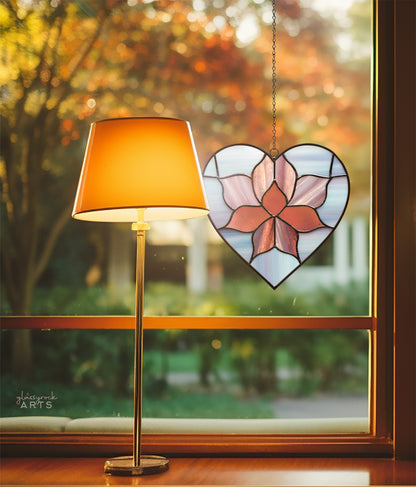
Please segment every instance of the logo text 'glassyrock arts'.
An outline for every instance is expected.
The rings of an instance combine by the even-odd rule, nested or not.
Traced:
[[[33,394],[22,391],[16,396],[16,404],[19,408],[24,409],[51,409],[53,406],[53,402],[59,398],[51,391],[49,395],[43,395]]]

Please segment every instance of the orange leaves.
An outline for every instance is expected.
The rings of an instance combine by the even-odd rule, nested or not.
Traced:
[[[71,72],[68,65],[62,65],[59,70],[60,72],[61,77],[64,79],[68,79],[71,73]]]
[[[202,60],[199,60],[195,62],[193,68],[194,66],[195,71],[199,73],[203,73],[207,68],[207,67],[206,63]]]
[[[240,85],[236,82],[232,82],[229,87],[228,92],[228,96],[232,98],[234,100],[239,100],[244,97],[243,96]]]
[[[70,119],[66,119],[62,121],[61,126],[66,133],[65,133],[61,139],[61,145],[63,146],[67,146],[72,142],[70,141],[75,141],[79,139],[80,135],[79,131],[75,128],[74,130],[74,121]]]
[[[71,138],[68,135],[64,136],[61,140],[61,145],[64,146],[68,146],[70,143],[71,142]]]
[[[62,124],[63,128],[67,131],[70,131],[73,127],[73,121],[69,119],[67,119],[62,122]]]
[[[205,48],[210,49],[216,47],[218,43],[218,37],[216,36],[210,36],[204,40],[204,44]]]
[[[62,2],[62,29],[60,37],[56,26],[47,58],[40,64],[39,39],[48,39],[47,31],[39,34],[25,63],[11,55],[7,76],[13,100],[9,103],[11,111],[22,94],[38,90],[39,83],[50,88],[50,97],[62,104],[55,109],[63,123],[57,143],[69,144],[93,117],[166,115],[177,116],[191,121],[199,151],[204,154],[212,153],[221,146],[236,142],[247,142],[269,148],[271,141],[271,26],[263,17],[265,2],[261,7],[252,2],[241,8],[239,0],[229,0],[221,7],[205,0],[203,9],[193,10],[193,2],[186,0],[162,0],[151,2],[132,2],[113,0],[83,2],[90,7],[84,11],[79,1]],[[279,150],[301,141],[309,140],[328,145],[333,141],[337,149],[345,143],[353,161],[359,160],[353,156],[368,135],[368,119],[369,107],[362,95],[369,85],[368,75],[359,70],[360,66],[348,64],[338,58],[334,38],[335,28],[329,20],[308,8],[300,8],[298,0],[279,0],[279,16],[277,56],[277,132]],[[236,44],[236,30],[244,15],[256,15],[261,33],[254,42],[243,47]],[[107,20],[100,24],[101,13],[107,2],[116,2]],[[48,1],[36,13],[46,22]],[[31,29],[22,38],[27,52]],[[16,33],[7,32],[10,41],[16,42]],[[32,97],[32,104],[47,103],[36,97]],[[97,38],[93,36],[98,25],[101,29]],[[90,51],[82,54],[91,43]],[[22,89],[22,78],[27,90]]]
[[[291,18],[299,18],[301,15],[302,11],[300,7],[298,2],[295,0],[279,0],[278,7],[279,12],[282,14]]]

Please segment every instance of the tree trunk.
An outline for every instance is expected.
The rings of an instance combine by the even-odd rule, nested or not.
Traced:
[[[30,380],[33,376],[33,359],[31,335],[31,330],[27,329],[20,329],[18,330],[13,330],[12,347],[12,375],[16,378]]]

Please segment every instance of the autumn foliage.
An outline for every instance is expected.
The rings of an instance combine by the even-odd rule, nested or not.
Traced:
[[[2,251],[3,285],[12,313],[29,314],[33,290],[47,266],[59,236],[69,219],[89,123],[104,118],[139,116],[181,117],[190,120],[201,162],[205,163],[213,152],[230,143],[249,143],[269,151],[271,144],[271,7],[268,1],[252,2],[242,8],[239,1],[195,2],[182,0],[126,1],[115,0],[63,1],[58,0],[23,2],[9,0],[0,5],[2,102],[1,111]],[[278,148],[282,151],[296,143],[311,142],[325,145],[338,154],[348,168],[356,192],[351,211],[362,211],[368,198],[369,137],[369,69],[359,57],[344,59],[333,40],[336,33],[329,20],[308,9],[301,9],[297,0],[280,0],[279,4],[277,56],[278,86]],[[238,28],[247,17],[259,30],[250,43]]]

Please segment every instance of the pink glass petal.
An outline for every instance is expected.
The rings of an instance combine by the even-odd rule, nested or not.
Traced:
[[[280,213],[282,209],[286,206],[287,202],[285,196],[282,192],[278,187],[276,183],[273,183],[269,190],[265,194],[262,201],[263,206],[271,215],[275,216]]]
[[[262,161],[254,168],[252,175],[253,181],[254,191],[259,201],[261,201],[265,192],[269,189],[274,179],[274,164],[270,157],[266,155]]]
[[[225,228],[229,228],[237,230],[243,232],[252,232],[268,218],[271,217],[270,216],[263,207],[257,206],[243,206],[234,211],[229,222]]]
[[[306,206],[288,206],[283,209],[279,216],[283,220],[300,232],[308,232],[320,227],[323,227],[324,225],[320,220],[317,213],[313,208]]]
[[[302,205],[307,205],[316,208],[322,205],[326,197],[326,190],[329,179],[310,175],[304,175],[297,181],[294,194],[292,198],[289,202],[289,206]]]
[[[243,175],[237,175],[221,179],[224,190],[224,199],[228,206],[234,209],[243,206],[258,206],[259,202],[255,197],[250,177]]]
[[[298,240],[298,233],[289,225],[283,221],[279,218],[275,218],[275,230],[276,228],[275,239],[276,247],[283,252],[290,254],[298,258],[297,244]]]
[[[253,253],[252,258],[253,258],[260,254],[268,251],[274,247],[275,239],[275,235],[274,218],[269,218],[254,232],[253,237]]]
[[[275,166],[275,178],[277,183],[279,187],[283,192],[286,196],[288,202],[291,198],[295,187],[296,177],[296,172],[290,163],[281,155],[276,161]]]

